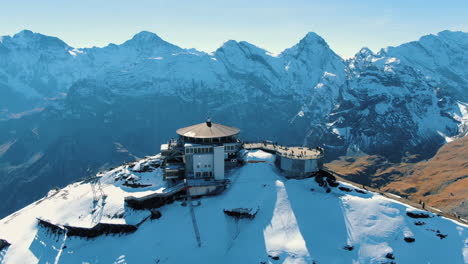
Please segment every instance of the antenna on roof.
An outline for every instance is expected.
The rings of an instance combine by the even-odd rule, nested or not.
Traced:
[[[212,118],[208,117],[206,123],[208,127],[211,127],[212,125],[211,119]]]

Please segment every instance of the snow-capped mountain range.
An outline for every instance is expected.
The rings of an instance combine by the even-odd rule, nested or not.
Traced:
[[[132,164],[126,164],[100,174],[90,180],[73,183],[62,189],[50,191],[45,197],[0,221],[0,238],[7,242],[0,251],[0,263],[241,263],[389,263],[464,263],[468,262],[467,226],[443,217],[414,208],[384,196],[341,182],[335,187],[321,187],[314,178],[299,180],[284,178],[274,167],[272,154],[261,151],[245,152],[245,159],[263,163],[249,163],[228,173],[231,184],[223,193],[210,197],[204,197],[192,202],[201,242],[199,248],[195,235],[188,202],[179,200],[152,210],[135,210],[125,205],[124,198],[162,192],[169,188],[162,179],[162,170],[153,165],[158,164],[159,155],[148,157]],[[92,234],[86,230],[100,224],[115,226],[113,234]],[[249,217],[237,218],[224,212],[238,208],[251,212]],[[137,188],[126,185],[127,180],[147,187]],[[154,169],[141,171],[145,167]]]
[[[31,198],[38,198],[55,184],[61,186],[104,167],[158,152],[159,144],[171,137],[177,128],[203,121],[208,115],[220,122],[239,127],[245,140],[273,140],[288,144],[323,145],[329,159],[351,152],[378,154],[397,160],[406,155],[419,154],[423,158],[430,157],[446,140],[466,133],[468,90],[468,33],[446,31],[423,37],[418,41],[384,49],[376,53],[364,48],[349,60],[344,60],[332,51],[323,38],[310,32],[294,46],[276,55],[247,42],[228,41],[212,53],[180,48],[163,40],[151,32],[142,32],[120,45],[111,44],[102,48],[73,48],[59,39],[25,30],[15,35],[0,37],[0,119],[0,177],[5,180],[0,185],[0,192],[6,203],[0,207],[0,215],[22,206],[31,201],[22,194],[29,191]]]

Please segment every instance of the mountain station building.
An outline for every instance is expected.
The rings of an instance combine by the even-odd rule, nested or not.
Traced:
[[[238,138],[240,129],[213,122],[209,118],[206,122],[182,128],[177,130],[178,138],[172,139],[167,143],[161,145],[161,153],[163,160],[164,180],[168,181],[170,185],[178,185],[184,180],[190,189],[190,194],[197,196],[217,193],[225,189],[228,181],[225,177],[225,170],[241,164],[243,160],[240,156],[240,150],[262,150],[274,154],[276,167],[288,177],[295,178],[302,178],[310,176],[322,169],[323,163],[323,149],[306,147],[286,147],[269,142],[255,143],[242,143]]]
[[[185,178],[191,185],[218,185],[225,182],[225,169],[237,166],[240,161],[238,155],[241,148],[241,144],[237,136],[241,131],[237,128],[228,126],[212,122],[210,118],[206,122],[179,129],[175,132],[180,136],[176,139],[172,139],[166,144],[161,144],[161,155],[165,158],[164,175],[164,179],[176,183]],[[192,195],[195,190],[191,190]]]

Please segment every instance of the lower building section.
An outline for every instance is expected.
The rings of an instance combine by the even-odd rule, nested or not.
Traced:
[[[277,154],[275,162],[277,166],[287,177],[292,178],[301,178],[308,177],[312,175],[321,170],[323,166],[322,159],[298,159],[281,156]]]
[[[189,180],[188,178],[187,182],[189,194],[193,197],[212,195],[218,194],[219,193],[225,190],[229,182],[228,180],[205,180],[193,179]]]

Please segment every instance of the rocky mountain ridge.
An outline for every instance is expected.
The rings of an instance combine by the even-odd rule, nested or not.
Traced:
[[[466,105],[462,94],[466,94],[466,32],[443,32],[430,37],[436,45],[431,53],[413,52],[418,42],[380,51],[376,54],[367,49],[360,50],[351,60],[344,60],[334,53],[323,39],[315,33],[309,33],[297,44],[276,56],[247,42],[228,41],[212,54],[178,47],[149,32],[142,32],[120,45],[111,44],[103,48],[78,49],[69,46],[58,39],[24,30],[12,37],[2,37],[0,42],[0,106],[2,110],[0,126],[0,178],[7,179],[0,186],[5,203],[0,211],[10,212],[43,194],[54,185],[61,186],[104,167],[158,152],[160,144],[172,136],[177,128],[201,122],[208,116],[219,122],[240,127],[243,139],[253,141],[268,139],[287,144],[301,144],[325,147],[329,159],[348,153],[362,152],[382,155],[396,161],[410,154],[421,154],[421,159],[432,156],[447,138],[463,134],[466,127]],[[420,41],[427,51],[431,44],[424,36]],[[433,65],[445,65],[442,74]],[[459,77],[456,82],[448,77],[454,75]],[[25,198],[24,191],[30,192],[31,197]],[[418,57],[410,60],[411,53]]]

